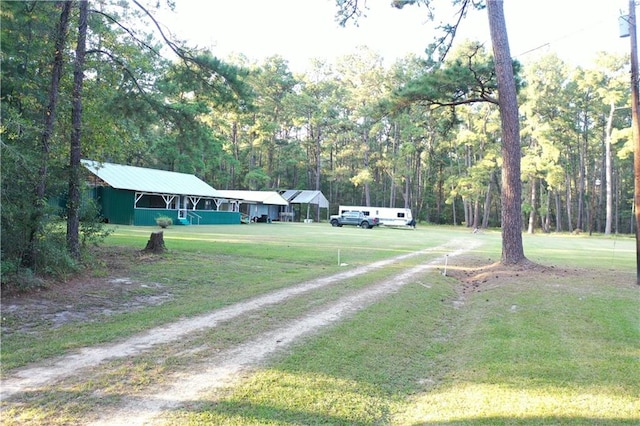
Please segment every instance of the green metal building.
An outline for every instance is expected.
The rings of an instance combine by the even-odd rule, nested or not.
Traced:
[[[88,182],[100,208],[101,215],[106,222],[116,224],[147,226],[156,225],[156,218],[163,216],[171,218],[176,225],[235,224],[240,224],[239,201],[226,199],[215,189],[194,175],[153,169],[86,160],[82,160],[82,164],[89,172]],[[222,205],[229,210],[218,210]]]

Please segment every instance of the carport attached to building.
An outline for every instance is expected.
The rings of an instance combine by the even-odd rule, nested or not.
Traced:
[[[314,219],[319,222],[320,218],[320,209],[325,209],[327,218],[329,218],[329,202],[320,190],[287,190],[282,193],[282,197],[286,199],[289,202],[290,206],[286,214],[293,220],[295,215],[294,208],[295,205],[299,205],[299,220],[304,220],[308,221]],[[306,219],[302,218],[305,214],[305,209],[306,211]],[[311,211],[312,204],[315,208]],[[306,204],[306,209],[303,208]]]
[[[217,191],[226,199],[236,201],[229,201],[232,209],[238,210],[245,214],[253,221],[275,221],[280,219],[280,212],[287,208],[288,202],[281,195],[274,191],[231,190],[221,190]]]

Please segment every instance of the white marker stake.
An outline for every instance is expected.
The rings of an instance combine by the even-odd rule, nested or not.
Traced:
[[[447,274],[448,255],[445,255],[445,265],[444,269],[443,276],[446,276]]]

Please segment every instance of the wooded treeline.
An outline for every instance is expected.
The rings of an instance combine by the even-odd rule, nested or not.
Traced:
[[[241,55],[221,61],[213,53],[170,38],[170,31],[154,20],[154,8],[141,2],[89,1],[82,93],[80,154],[83,158],[191,173],[219,189],[275,190],[296,188],[323,190],[335,212],[338,204],[410,207],[419,221],[484,228],[500,226],[501,139],[491,50],[470,40],[450,53],[443,64],[409,56],[390,65],[366,46],[332,64],[316,59],[304,75],[293,75],[285,58],[274,56],[258,64]],[[613,233],[633,233],[633,179],[628,58],[602,54],[590,68],[574,67],[551,54],[517,66],[522,140],[523,220],[530,232],[575,231]],[[74,165],[70,155],[74,131],[74,68],[79,30],[77,2],[2,2],[2,271],[24,265],[35,271],[52,272],[70,262],[58,249],[63,235],[56,228],[60,215],[45,201],[68,196]],[[81,235],[87,240],[102,233],[94,222],[81,220]],[[88,219],[95,215],[86,201],[80,211]]]

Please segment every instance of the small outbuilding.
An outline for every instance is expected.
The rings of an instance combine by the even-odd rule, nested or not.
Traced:
[[[86,160],[82,160],[82,165],[90,172],[87,180],[92,189],[92,193],[99,206],[101,215],[106,222],[117,224],[147,226],[156,225],[156,218],[163,216],[171,218],[174,224],[240,224],[240,213],[236,211],[225,211],[219,207],[228,201],[215,189],[194,175],[155,169]]]
[[[329,218],[329,202],[320,190],[286,190],[280,195],[289,202],[289,207],[284,216],[289,217],[291,221],[295,219],[295,206],[298,205],[298,216],[299,220],[310,221],[314,220],[319,221],[321,216],[321,209],[325,209],[327,218]],[[311,211],[311,206],[314,206],[313,211]],[[313,217],[309,217],[311,213]],[[306,214],[306,218],[302,217]]]

